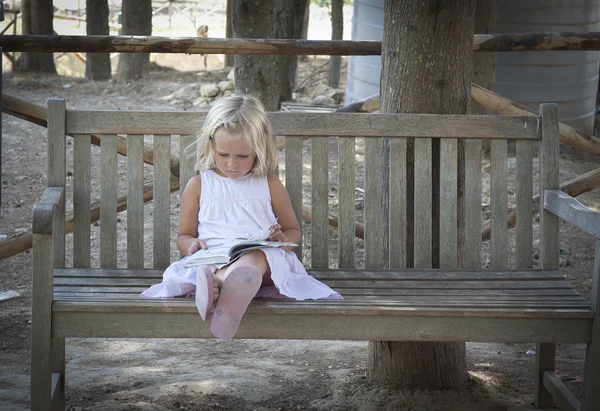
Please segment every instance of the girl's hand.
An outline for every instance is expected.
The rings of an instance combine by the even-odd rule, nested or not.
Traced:
[[[192,255],[200,249],[206,249],[208,248],[204,240],[198,239],[193,239],[187,251],[187,256],[191,256]]]
[[[268,238],[269,241],[278,241],[283,242],[287,241],[282,231],[281,230],[281,225],[279,224],[275,224],[272,229],[270,234]]]

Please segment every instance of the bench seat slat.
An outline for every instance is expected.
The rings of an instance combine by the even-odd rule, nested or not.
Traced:
[[[398,288],[407,289],[411,288],[422,289],[446,289],[450,288],[457,289],[519,289],[552,288],[572,288],[570,284],[564,280],[539,280],[483,281],[467,281],[423,280],[414,281],[410,280],[350,280],[346,281],[342,280],[330,280],[325,282],[331,287],[336,288],[342,287],[347,288]],[[146,286],[148,287],[158,282],[154,279],[122,278],[56,278],[54,284],[58,286],[96,286],[98,285],[110,287],[131,286]]]
[[[248,306],[247,314],[288,315],[292,316],[304,314],[317,316],[326,314],[343,315],[378,316],[417,316],[472,317],[569,318],[593,318],[594,314],[589,308],[577,307],[562,307],[556,308],[484,307],[462,306],[453,307],[445,306],[424,306],[416,308],[411,304],[405,306],[381,303],[376,305],[369,302],[363,304],[351,303],[340,301],[319,301],[289,302],[257,301]],[[78,313],[84,316],[91,312],[106,313],[152,313],[156,314],[171,313],[193,313],[198,315],[194,301],[190,299],[186,300],[182,299],[177,301],[161,301],[152,303],[142,304],[137,301],[54,301],[53,306],[53,313],[68,312]]]
[[[235,338],[363,340],[365,335],[374,340],[391,341],[438,341],[442,340],[483,342],[491,340],[501,342],[530,342],[536,339],[549,342],[588,342],[591,337],[591,318],[551,318],[556,313],[549,313],[550,319],[542,312],[531,318],[511,318],[509,311],[495,312],[501,317],[485,317],[471,316],[467,310],[464,316],[457,316],[447,310],[441,311],[422,312],[416,317],[409,309],[401,315],[358,315],[353,312],[343,316],[333,310],[321,315],[310,315],[304,310],[295,312],[288,310],[279,315],[248,312],[237,333]],[[199,321],[197,312],[191,310],[187,313],[172,312],[168,315],[157,315],[153,313],[107,312],[88,312],[84,315],[74,312],[53,313],[54,322],[53,335],[57,337],[142,338],[213,338],[209,323]],[[562,329],[560,334],[555,329]]]
[[[332,302],[325,300],[314,301],[314,300],[303,301],[302,305],[315,305],[322,304],[327,305],[331,303],[335,305],[381,305],[431,306],[459,305],[470,306],[504,305],[516,308],[523,306],[543,306],[549,308],[570,306],[588,308],[590,303],[584,299],[547,299],[543,300],[537,299],[514,299],[510,300],[493,298],[481,299],[470,299],[458,297],[452,298],[445,298],[433,297],[425,298],[415,297],[373,296],[369,297],[363,296],[350,296],[344,300]],[[163,305],[164,303],[179,302],[183,304],[194,304],[194,298],[142,299],[132,294],[123,295],[115,294],[108,294],[104,296],[94,295],[92,298],[67,295],[63,297],[59,297],[60,301],[94,301],[98,302],[109,301],[114,301],[126,303],[138,303],[148,305]],[[275,300],[263,300],[259,298],[254,301],[267,301],[279,303]]]
[[[431,295],[402,295],[402,296],[382,294],[378,295],[359,293],[353,294],[349,292],[345,294],[345,301],[362,300],[374,301],[378,299],[383,300],[397,300],[405,302],[414,301],[443,301],[447,302],[456,301],[507,302],[584,302],[589,305],[589,301],[581,296],[574,295],[552,296],[533,296],[529,295],[515,296],[495,295],[491,296],[473,295],[447,295],[443,296]],[[79,291],[69,292],[58,292],[54,294],[55,300],[72,300],[88,298],[98,301],[106,299],[115,300],[139,300],[143,302],[157,301],[153,299],[141,299],[138,292],[120,293],[115,293],[108,290],[105,292],[83,292]],[[169,300],[180,300],[181,298],[158,299],[158,301]]]
[[[477,296],[542,296],[555,297],[568,295],[569,296],[578,296],[577,290],[571,289],[519,289],[505,290],[467,289],[395,289],[370,288],[336,288],[343,296],[352,295],[364,295],[375,296],[379,295],[396,296],[438,296],[461,295],[466,296],[470,295]],[[101,294],[114,293],[123,294],[130,293],[134,293],[138,295],[147,288],[146,286],[116,287],[111,287],[101,286],[95,287],[79,286],[75,287],[71,286],[54,286],[55,295],[61,295],[69,293],[97,293]]]
[[[394,280],[431,280],[433,275],[437,280],[454,280],[458,281],[467,280],[475,281],[479,280],[484,281],[493,280],[497,281],[506,280],[540,280],[553,279],[564,280],[564,275],[559,271],[450,271],[434,270],[420,271],[415,270],[398,272],[394,271],[360,270],[350,270],[340,271],[336,270],[308,271],[312,276],[322,281],[338,279],[349,280],[361,279]],[[162,279],[164,270],[160,269],[54,269],[54,278],[67,278],[71,277],[82,278],[103,278],[107,277],[120,278],[145,278]]]
[[[304,307],[318,307],[330,309],[342,307],[359,310],[364,309],[370,310],[372,309],[407,308],[415,310],[428,309],[475,309],[487,312],[496,309],[528,310],[568,310],[585,311],[589,310],[589,303],[575,302],[522,302],[475,302],[457,301],[401,302],[393,300],[376,300],[376,301],[356,299],[335,302],[315,301],[293,302]],[[178,301],[145,301],[105,299],[93,301],[97,304],[104,305],[110,310],[111,306],[124,308],[129,307],[150,307],[154,308],[169,307],[186,308],[191,307],[195,309],[195,303],[193,299],[182,299]],[[89,299],[61,300],[61,303],[71,302],[75,305],[79,302],[89,302]],[[276,307],[283,303],[274,301],[268,301]],[[80,306],[81,311],[87,311],[87,305]],[[263,304],[263,301],[258,301],[253,304]]]

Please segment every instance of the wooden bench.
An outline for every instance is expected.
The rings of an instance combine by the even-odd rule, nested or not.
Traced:
[[[311,214],[311,235],[298,255],[311,258],[310,273],[342,293],[345,301],[253,301],[236,336],[240,338],[505,342],[537,342],[536,404],[548,404],[549,392],[566,408],[581,409],[576,399],[553,373],[555,343],[587,343],[583,410],[599,410],[600,393],[592,388],[600,383],[600,322],[594,320],[599,304],[600,239],[596,248],[596,261],[591,301],[581,297],[558,270],[558,216],[600,237],[600,216],[558,190],[559,144],[557,106],[542,105],[539,117],[468,116],[397,114],[329,114],[269,113],[276,136],[285,136],[285,179],[297,216]],[[139,300],[139,292],[161,280],[162,271],[173,259],[171,248],[178,214],[172,213],[170,192],[185,184],[193,174],[194,159],[182,151],[178,160],[170,151],[172,141],[183,148],[191,144],[205,114],[188,112],[67,111],[64,100],[48,100],[48,186],[33,213],[33,260],[31,410],[64,409],[65,365],[65,339],[74,337],[143,338],[212,338],[208,324],[201,321],[192,299]],[[481,269],[482,139],[491,138],[491,218],[490,269]],[[509,245],[506,218],[508,203],[507,139],[516,139],[518,225],[516,231],[516,266],[509,268]],[[406,137],[414,137],[415,169],[414,269],[406,269]],[[432,269],[432,231],[431,146],[433,138],[441,138],[440,230],[439,269]],[[457,269],[457,140],[465,138],[465,269]],[[540,217],[540,265],[532,269],[532,218],[533,162],[537,139],[541,161],[540,192],[543,205]],[[364,269],[355,268],[361,226],[357,226],[355,143],[364,141]],[[390,136],[390,218],[383,219],[380,149],[383,140],[378,136]],[[303,210],[303,136],[311,137],[311,206]],[[330,190],[329,163],[337,167],[337,204],[331,206],[339,218],[332,218],[328,203]],[[144,199],[152,196],[152,245],[144,241]],[[72,267],[66,268],[65,232],[73,230]],[[124,200],[118,196],[119,186],[127,193],[126,235],[116,213],[124,208]],[[389,227],[390,269],[384,269],[384,222]],[[153,191],[144,187],[144,161],[153,163]],[[91,200],[99,189],[99,239],[89,221],[98,220],[98,212]],[[66,199],[72,199],[73,220],[66,218]],[[117,152],[127,151],[126,167],[119,166]],[[73,151],[72,178],[67,178],[67,158]],[[99,267],[91,267],[91,251],[99,252]],[[144,145],[144,137],[153,140],[153,154]],[[126,236],[127,247],[117,247],[117,239]],[[337,244],[328,240],[336,224]],[[121,168],[127,168],[127,182],[118,176]],[[338,255],[330,255],[329,248],[337,246]],[[73,136],[73,145],[67,145],[67,135]],[[101,138],[101,151],[93,146]],[[153,250],[147,259],[144,250]]]

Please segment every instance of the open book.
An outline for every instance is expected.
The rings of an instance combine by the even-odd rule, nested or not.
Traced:
[[[201,249],[186,259],[186,267],[196,266],[210,264],[227,264],[234,261],[246,252],[256,249],[269,248],[273,248],[289,246],[296,247],[297,244],[290,242],[267,241],[267,239],[271,232],[272,226],[268,229],[259,231],[248,239],[234,239],[226,241],[222,243],[212,245],[207,249]]]

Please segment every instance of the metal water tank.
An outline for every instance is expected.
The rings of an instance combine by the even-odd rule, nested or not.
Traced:
[[[381,56],[350,56],[349,63],[347,86],[345,100],[346,104],[365,98],[374,94],[379,93],[380,80],[381,60]],[[353,13],[352,36],[352,40],[382,40],[383,36],[383,14],[384,0],[354,0]]]
[[[593,132],[599,66],[598,68],[599,52],[576,51],[566,52],[527,52],[497,53],[496,68],[496,92],[537,112],[540,103],[550,102],[559,104],[559,114],[561,121],[586,132]],[[498,10],[498,33],[550,32],[594,32],[600,30],[600,0],[540,0],[534,1],[512,0],[499,0],[497,4]]]

